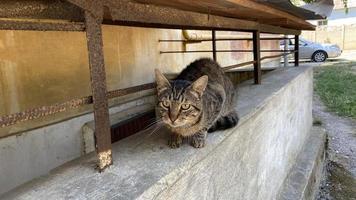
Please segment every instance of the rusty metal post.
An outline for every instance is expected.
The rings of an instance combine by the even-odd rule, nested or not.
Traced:
[[[212,47],[213,57],[214,61],[217,61],[217,57],[216,46],[216,31],[214,30],[212,30]]]
[[[284,46],[284,57],[283,55],[284,63],[284,67],[288,67],[288,55],[287,53],[289,49],[288,46],[289,48],[289,42],[288,35],[285,35],[285,39],[283,40]]]
[[[257,31],[253,31],[253,57],[255,62],[254,65],[254,83],[257,84],[261,84],[261,74],[262,76],[261,67],[260,49],[260,32],[258,29]]]
[[[299,35],[295,35],[294,50],[295,51],[294,54],[294,60],[295,60],[294,62],[295,66],[299,66]]]
[[[85,12],[85,21],[87,41],[87,46],[88,50],[90,71],[91,79],[91,84],[93,96],[94,115],[95,125],[95,143],[96,150],[98,157],[98,163],[99,171],[103,170],[107,167],[112,164],[111,136],[107,95],[106,78],[105,68],[104,63],[103,46],[101,25],[102,21],[102,16],[98,16],[91,12],[87,10]]]

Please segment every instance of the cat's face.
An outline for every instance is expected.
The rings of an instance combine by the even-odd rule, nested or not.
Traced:
[[[205,89],[207,85],[208,80],[208,76],[203,76],[194,82],[192,83],[182,80],[177,80],[170,83],[157,69],[156,71],[156,81],[157,87],[158,101],[157,110],[160,117],[165,124],[171,127],[181,127],[190,126],[196,123],[200,118],[203,110],[202,105],[202,96]]]

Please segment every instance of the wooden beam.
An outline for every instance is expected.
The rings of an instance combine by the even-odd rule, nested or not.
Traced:
[[[276,26],[268,25],[264,24],[260,24],[259,27],[260,32],[263,33],[280,34],[293,35],[297,35],[301,34],[301,30],[292,29],[284,28]]]
[[[276,25],[276,26],[287,25],[291,23],[291,21],[289,19],[285,18],[267,18],[263,19],[258,19],[258,23],[259,22],[263,24]]]
[[[35,19],[58,20],[64,20],[72,22],[84,22],[84,14],[83,10],[76,6],[66,1],[60,0],[0,0],[0,18],[23,19]]]
[[[46,31],[84,31],[85,27],[84,23],[78,22],[60,22],[50,21],[52,22],[44,21],[22,20],[4,19],[0,19],[0,30],[25,30]]]
[[[261,78],[262,74],[261,67],[260,48],[260,32],[258,31],[253,31],[253,49],[254,65],[254,80],[255,84],[261,84]]]
[[[101,16],[97,16],[92,13],[94,12],[85,11],[85,19],[87,42],[90,70],[91,80],[91,84],[93,96],[94,111],[95,131],[95,144],[96,150],[98,157],[98,165],[99,171],[103,170],[107,167],[112,164],[111,136],[107,95],[106,78],[105,68],[104,63],[103,46],[101,24]],[[100,7],[96,8],[100,10]]]

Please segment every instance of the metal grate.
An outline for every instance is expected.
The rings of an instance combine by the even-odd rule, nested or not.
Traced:
[[[113,143],[123,139],[136,133],[147,128],[155,119],[156,118],[154,110],[152,110],[138,115],[134,117],[111,126],[111,142]]]

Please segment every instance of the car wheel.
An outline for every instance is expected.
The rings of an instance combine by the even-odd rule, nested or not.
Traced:
[[[312,60],[315,62],[324,62],[327,58],[327,53],[323,51],[316,51],[312,56]]]

